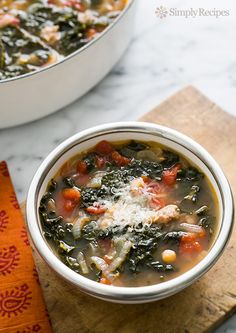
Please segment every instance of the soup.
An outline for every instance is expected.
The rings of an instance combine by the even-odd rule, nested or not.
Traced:
[[[125,7],[127,0],[14,0],[0,0],[0,80],[6,79],[28,73],[57,62],[73,52],[79,49],[89,42],[101,33],[105,28],[109,26]]]
[[[218,222],[218,203],[214,192],[207,178],[185,158],[177,153],[165,147],[153,142],[139,142],[135,141],[112,143],[105,141],[100,141],[95,147],[72,158],[65,163],[48,185],[47,190],[41,200],[39,211],[44,235],[52,249],[66,265],[76,272],[90,279],[103,284],[130,287],[146,286],[163,282],[171,279],[183,273],[198,263],[208,252],[213,242]]]

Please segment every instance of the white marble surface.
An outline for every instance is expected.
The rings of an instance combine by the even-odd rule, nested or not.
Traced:
[[[96,87],[85,96],[71,105],[48,117],[38,121],[15,128],[0,131],[0,159],[7,160],[19,200],[21,201],[25,199],[30,180],[42,160],[56,145],[69,136],[82,129],[98,124],[111,121],[134,120],[147,111],[184,86],[190,84],[194,85],[222,107],[229,112],[236,115],[236,7],[235,0],[167,0],[163,1],[147,0],[139,0],[134,39],[126,53],[111,73]],[[230,9],[230,16],[217,19],[213,17],[197,18],[169,17],[162,20],[158,19],[155,14],[156,7],[161,5],[181,9],[195,7]],[[236,315],[219,329],[216,333],[231,333],[236,332]],[[4,107],[0,101],[0,108]],[[15,112],[20,112],[20,108]]]

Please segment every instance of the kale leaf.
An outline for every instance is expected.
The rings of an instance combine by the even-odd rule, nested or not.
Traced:
[[[179,156],[173,152],[165,150],[164,149],[163,154],[164,159],[161,163],[164,169],[168,169],[173,167],[173,166],[179,162]]]

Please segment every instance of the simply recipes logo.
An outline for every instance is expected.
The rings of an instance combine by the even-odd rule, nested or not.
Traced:
[[[168,8],[164,6],[161,5],[157,7],[155,12],[157,17],[161,19],[168,17],[166,16],[175,17],[193,18],[202,17],[213,17],[215,18],[226,17],[230,15],[230,10],[226,9],[210,8],[212,9],[199,7],[200,8],[188,8],[184,9],[172,8]]]

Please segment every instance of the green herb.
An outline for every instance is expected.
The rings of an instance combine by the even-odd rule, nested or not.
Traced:
[[[57,182],[53,179],[52,178],[49,184],[47,189],[48,191],[48,192],[52,193],[56,191],[57,187]]]
[[[176,154],[170,151],[164,150],[163,152],[163,156],[164,160],[161,163],[164,169],[168,169],[173,167],[173,166],[179,162],[179,156]]]
[[[87,155],[85,155],[87,156],[83,158],[83,161],[86,163],[87,167],[87,171],[90,172],[94,170],[96,166],[96,162],[95,158],[96,154],[95,153],[91,153]]]
[[[81,189],[81,207],[86,207],[93,206],[94,202],[97,202],[98,200],[98,189],[97,189],[86,187]]]
[[[131,141],[126,147],[126,148],[136,152],[138,152],[146,149],[150,147],[146,144],[134,141]]]
[[[69,7],[61,8],[54,6],[39,4],[35,4],[30,7],[28,13],[24,14],[21,19],[22,25],[26,30],[35,35],[40,36],[41,32],[44,27],[48,26],[51,21],[51,24],[59,27],[58,31],[60,32],[61,36],[60,40],[53,46],[60,54],[67,55],[71,53],[85,45],[87,41],[85,33],[86,33],[87,26],[83,24],[78,21],[78,12]]]
[[[179,170],[177,178],[178,181],[192,182],[193,181],[195,182],[200,180],[205,176],[195,168],[194,167],[190,167],[188,168],[183,168],[180,170]]]
[[[201,218],[199,222],[199,225],[203,227],[204,229],[208,231],[210,235],[213,234],[214,226],[216,218],[212,216],[205,216]]]
[[[0,79],[5,79],[10,78],[31,72],[33,70],[35,70],[35,66],[41,66],[47,62],[51,52],[46,46],[42,44],[40,40],[33,37],[26,33],[21,29],[16,27],[10,26],[6,26],[0,30],[0,38],[1,42],[0,47],[0,60],[1,64],[0,69]],[[32,55],[35,54],[34,61],[38,61],[31,63],[31,57],[29,57],[29,60],[25,60],[25,62],[19,63],[19,57],[22,55]]]
[[[164,264],[159,261],[155,261],[148,263],[147,266],[152,268],[153,269],[158,272],[167,272],[174,271],[174,266],[169,264]]]
[[[182,239],[180,238],[186,233],[182,231],[170,231],[172,232],[168,232],[164,235],[163,240],[163,241],[168,242],[169,242],[180,243],[178,242]]]
[[[59,246],[58,248],[59,252],[63,253],[66,252],[64,253],[69,253],[76,248],[73,246],[68,245],[68,244],[61,240],[59,242]]]
[[[41,219],[41,221],[45,224],[49,226],[52,226],[57,224],[61,222],[64,219],[60,216],[56,216],[56,215],[52,217],[48,216],[50,215],[43,211],[42,212],[42,207],[40,211],[39,211]]]
[[[73,179],[70,177],[65,177],[63,180],[63,182],[66,186],[67,187],[71,188],[75,187],[75,183]]]
[[[131,239],[134,244],[131,250],[130,256],[128,260],[128,266],[130,271],[134,272],[138,272],[140,269],[140,267],[148,266],[149,263],[153,261],[153,257],[152,254],[153,252],[157,247],[160,240],[163,235],[158,227],[148,227],[141,231],[140,229],[139,233],[137,230],[132,233],[131,238]]]
[[[97,225],[95,221],[91,221],[91,222],[84,226],[82,230],[82,237],[87,240],[89,241],[96,240],[98,238],[100,230],[97,227]]]
[[[198,185],[193,185],[191,188],[191,189],[188,195],[187,195],[183,198],[186,200],[193,201],[191,202],[196,203],[198,197],[197,196],[198,192],[199,194],[200,188]]]

